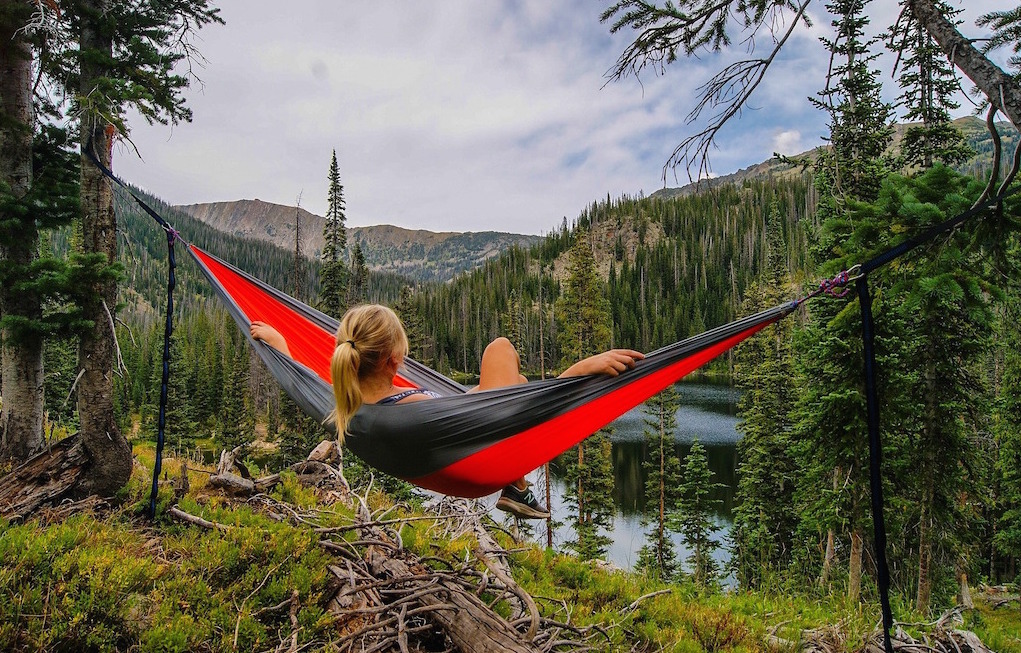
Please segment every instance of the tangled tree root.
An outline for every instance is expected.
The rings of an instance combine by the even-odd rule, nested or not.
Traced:
[[[249,495],[247,503],[275,519],[310,528],[321,537],[320,546],[335,556],[335,563],[328,566],[333,578],[325,607],[336,616],[339,636],[331,645],[337,653],[380,651],[460,651],[464,653],[578,652],[595,648],[596,639],[610,639],[602,627],[580,627],[572,625],[568,605],[537,601],[513,581],[506,552],[484,526],[485,511],[475,502],[448,498],[439,500],[428,517],[389,518],[390,509],[372,512],[365,497],[352,492],[333,454],[318,448],[311,459],[293,467],[304,484],[316,488],[326,502],[341,502],[354,509],[357,516],[350,525],[322,527],[317,510],[301,510],[259,492],[258,488],[272,487],[279,477],[253,480],[232,473],[232,456],[223,457],[216,475],[218,486],[235,495]],[[451,539],[470,532],[478,543],[469,559],[457,565],[441,558],[423,559],[404,548],[400,532],[410,521],[430,520],[438,538]],[[174,517],[203,528],[224,527],[174,508]],[[272,610],[294,609],[297,598],[293,597]],[[336,536],[353,531],[358,535],[353,542]],[[496,611],[497,605],[510,614],[506,619]]]

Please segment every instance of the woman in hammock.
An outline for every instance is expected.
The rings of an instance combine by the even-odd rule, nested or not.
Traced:
[[[426,400],[438,396],[429,390],[400,388],[392,383],[409,350],[408,340],[402,324],[394,312],[385,306],[370,304],[355,307],[347,311],[341,320],[331,361],[331,371],[336,407],[331,416],[341,440],[353,415],[363,403],[400,404]],[[487,346],[482,356],[479,385],[470,391],[489,390],[528,382],[520,373],[520,357],[508,338],[498,338]],[[635,361],[645,357],[642,353],[628,349],[614,349],[585,359],[569,367],[560,377],[600,374],[615,376],[635,366]],[[542,519],[549,517],[549,511],[538,503],[523,477],[504,488],[497,503],[498,508],[524,518]],[[252,321],[251,336],[290,356],[286,341],[278,331],[263,322]]]

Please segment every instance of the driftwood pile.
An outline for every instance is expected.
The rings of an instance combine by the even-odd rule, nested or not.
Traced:
[[[327,501],[339,501],[354,509],[357,516],[350,525],[328,527],[320,525],[320,516],[315,510],[298,510],[263,493],[279,481],[278,475],[254,480],[236,465],[234,452],[225,452],[209,484],[240,497],[272,518],[310,528],[321,536],[320,545],[336,557],[329,569],[333,577],[327,608],[337,617],[338,635],[331,647],[337,652],[434,651],[459,651],[465,653],[580,651],[600,648],[610,640],[606,629],[599,627],[579,627],[572,624],[568,604],[532,597],[512,580],[506,552],[483,525],[484,511],[474,502],[449,499],[437,500],[430,517],[390,518],[390,509],[372,512],[365,497],[352,492],[339,468],[339,452],[325,442],[304,462],[292,467],[303,483],[315,487]],[[456,564],[442,558],[420,558],[403,547],[401,532],[409,521],[430,521],[438,539],[452,539],[469,532],[478,543],[467,560]],[[175,508],[171,512],[176,518],[206,528],[226,528]],[[290,609],[295,614],[298,597],[294,596],[272,610]],[[280,650],[297,650],[297,633],[293,634]],[[357,534],[352,542],[341,537],[350,531]]]

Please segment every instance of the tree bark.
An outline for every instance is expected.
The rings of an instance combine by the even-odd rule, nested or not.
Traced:
[[[931,574],[931,557],[930,518],[928,496],[923,499],[922,511],[919,526],[919,548],[918,581],[916,596],[916,610],[923,615],[928,615],[932,587]]]
[[[824,588],[829,584],[831,570],[835,556],[835,531],[833,527],[827,528],[827,533],[822,572],[820,578],[820,587]],[[839,467],[834,469],[833,476],[833,490],[839,489],[841,475]]]
[[[85,317],[93,322],[94,328],[81,336],[78,362],[84,373],[78,385],[78,405],[83,443],[92,461],[89,472],[76,492],[82,494],[112,495],[125,484],[130,476],[132,465],[131,447],[121,433],[114,416],[113,387],[116,347],[112,313],[116,305],[117,282],[113,278],[95,283],[93,298],[83,308]],[[114,264],[117,255],[116,224],[111,183],[92,162],[83,156],[81,168],[81,201],[83,228],[83,249],[86,254],[102,254],[108,264]],[[107,72],[98,61],[112,56],[112,39],[88,18],[91,14],[102,15],[107,8],[107,0],[86,0],[79,46],[82,51],[80,92],[84,98],[100,93],[97,85]],[[82,116],[81,134],[83,153],[89,148],[106,167],[111,168],[113,128],[99,113],[87,113]]]
[[[26,519],[37,510],[66,496],[68,489],[78,483],[88,464],[88,458],[79,436],[72,436],[61,441],[45,451],[28,460],[5,476],[0,477],[0,517],[14,521]]]
[[[0,181],[19,200],[28,193],[32,184],[32,145],[34,116],[32,101],[32,51],[20,30],[30,15],[29,4],[20,0],[1,0],[0,5]],[[9,328],[0,333],[0,395],[3,399],[0,411],[0,460],[10,459],[23,461],[42,449],[44,441],[43,416],[43,341],[37,333],[21,333],[17,339]],[[3,216],[16,225],[4,229],[0,244],[0,261],[16,269],[26,269],[37,257],[39,235],[32,216]],[[38,294],[8,283],[0,284],[0,316],[14,316],[31,321],[42,319],[42,308]]]
[[[908,0],[908,6],[926,30],[935,40],[947,55],[950,62],[963,72],[1015,126],[1021,126],[1021,86],[973,45],[972,40],[965,38],[932,0]]]
[[[851,538],[851,549],[849,559],[848,584],[848,597],[849,601],[852,605],[858,602],[860,597],[862,574],[863,542],[863,536],[857,526],[852,533]]]

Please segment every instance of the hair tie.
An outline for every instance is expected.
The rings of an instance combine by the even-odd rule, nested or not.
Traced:
[[[347,343],[353,348],[357,351],[357,348],[354,340],[349,339],[345,341]]]

